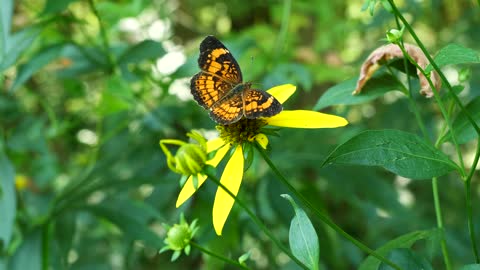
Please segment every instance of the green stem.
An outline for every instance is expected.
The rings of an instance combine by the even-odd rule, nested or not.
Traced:
[[[465,189],[466,203],[468,222],[468,226],[470,239],[472,247],[473,255],[474,255],[476,264],[479,264],[480,262],[477,245],[476,246],[475,234],[473,218],[471,191],[471,185],[470,181],[465,181],[464,185]],[[473,172],[474,168],[472,168]]]
[[[394,78],[402,88],[402,92],[406,95],[416,119],[417,123],[418,124],[423,136],[425,137],[425,139],[429,140],[429,137],[417,106],[413,98],[412,93],[410,79],[408,79],[408,85],[408,89],[406,89],[402,82],[395,75],[393,71],[390,66],[387,65],[387,68]],[[407,76],[409,78],[407,66],[406,68]]]
[[[195,248],[206,254],[232,265],[234,265],[240,268],[248,270],[251,269],[246,266],[241,264],[238,262],[228,258],[224,257],[209,250],[204,248],[200,245],[195,242],[191,241],[190,244]]]
[[[229,190],[213,175],[207,172],[206,173],[210,180],[211,180],[231,196],[239,206],[245,210],[249,216],[271,240],[298,265],[304,269],[308,269],[308,267],[295,257],[288,248],[287,248],[278,240],[275,237],[270,231],[256,216],[246,205],[244,202],[237,197]]]
[[[403,16],[398,9],[395,4],[393,0],[388,0],[394,13],[402,22],[415,41],[426,57],[429,61],[433,68],[438,73],[444,84],[454,99],[455,101],[462,111],[467,117],[470,123],[476,131],[476,133],[480,135],[480,127],[476,123],[469,111],[465,109],[464,105],[462,103],[456,94],[455,94],[453,89],[449,82],[441,70],[438,66],[416,34],[411,26]]]
[[[288,27],[290,18],[292,1],[290,0],[284,0],[284,2],[282,18],[280,30],[277,39],[277,41],[275,45],[276,49],[273,51],[277,53],[277,57],[281,55],[283,55],[283,49],[285,45],[286,40],[288,31]]]
[[[406,58],[424,75],[434,95],[435,101],[436,101],[441,112],[449,128],[452,140],[456,150],[460,165],[462,178],[466,177],[465,176],[465,168],[462,154],[458,143],[457,142],[455,132],[452,126],[452,122],[444,104],[435,86],[428,75],[422,67],[413,59],[411,57],[406,51],[404,47],[400,44],[398,44],[399,48],[401,49],[404,56]]]
[[[316,208],[301,194],[292,186],[279,170],[273,163],[261,146],[255,144],[256,148],[263,158],[267,163],[272,170],[286,187],[300,200],[302,204],[315,214],[320,220],[326,224],[335,231],[351,242],[361,250],[367,253],[381,261],[398,270],[402,270],[399,266],[387,259],[382,256],[362,243],[346,232],[327,217],[325,213],[322,212]]]
[[[440,231],[441,235],[440,243],[446,269],[449,270],[451,269],[451,265],[449,252],[447,247],[444,227],[443,224],[443,220],[440,202],[439,196],[438,185],[438,179],[439,178],[436,177],[432,178],[432,190],[434,201],[435,213],[436,215],[437,227]]]
[[[113,73],[116,73],[116,64],[115,59],[110,51],[110,43],[106,32],[105,27],[98,11],[95,4],[94,0],[90,0],[88,1],[92,10],[98,21],[100,30],[100,34],[102,39],[103,45],[104,54],[106,55],[110,68]]]
[[[50,245],[51,226],[52,223],[47,223],[42,226],[42,266],[41,270],[48,270],[49,268]]]

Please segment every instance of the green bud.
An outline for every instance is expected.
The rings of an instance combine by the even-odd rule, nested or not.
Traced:
[[[187,255],[189,255],[191,249],[190,242],[198,230],[197,224],[197,220],[195,220],[189,225],[186,221],[182,213],[180,217],[180,223],[171,226],[164,224],[167,230],[167,236],[163,243],[167,244],[159,251],[161,253],[170,250],[174,251],[171,260],[174,261],[180,256],[182,251]]]
[[[387,31],[386,35],[387,39],[390,43],[398,44],[402,40],[403,32],[403,28],[400,30],[396,29],[392,29],[388,31]]]
[[[200,145],[194,144],[185,144],[180,147],[175,156],[175,165],[178,172],[184,175],[195,175],[199,173],[204,166],[207,159],[207,155],[204,149]]]

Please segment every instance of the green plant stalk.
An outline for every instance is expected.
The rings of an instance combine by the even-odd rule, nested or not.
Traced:
[[[274,236],[269,230],[255,215],[246,205],[246,204],[236,196],[221,183],[215,176],[208,172],[205,172],[209,179],[211,180],[231,196],[239,206],[245,210],[249,216],[271,240],[298,265],[304,269],[308,269],[309,268],[305,265],[291,253],[291,251],[287,248],[278,240]]]
[[[395,75],[393,71],[390,66],[387,65],[387,68],[392,75],[402,88],[402,92],[406,95],[411,107],[416,119],[417,123],[418,124],[423,136],[425,137],[425,139],[429,140],[429,137],[417,106],[416,105],[414,100],[413,99],[411,91],[411,86],[410,79],[408,75],[408,70],[406,70],[408,79],[408,89],[406,89],[402,82]]]
[[[283,51],[285,44],[287,36],[289,23],[290,18],[292,1],[290,0],[284,0],[284,2],[282,18],[280,29],[275,46],[277,48],[273,51],[277,53],[277,57],[283,54]]]
[[[401,268],[397,265],[376,252],[365,245],[346,232],[340,227],[328,218],[324,213],[317,209],[301,194],[293,187],[274,164],[262,148],[262,147],[255,143],[255,147],[272,170],[286,187],[300,200],[302,204],[315,214],[315,216],[335,231],[351,242],[361,250],[367,253],[381,261],[386,264],[397,270],[401,270]]]
[[[478,250],[475,239],[475,234],[472,209],[471,187],[471,185],[470,181],[465,181],[464,183],[465,191],[467,214],[468,225],[470,240],[471,241],[473,256],[474,254],[476,264],[480,264],[480,259],[479,257]],[[474,170],[474,168],[471,169]]]
[[[190,245],[204,253],[220,260],[232,265],[239,267],[239,268],[249,270],[250,268],[246,266],[241,264],[238,262],[220,255],[202,247],[202,246],[196,243],[197,242],[190,241]]]
[[[388,0],[389,3],[396,17],[400,19],[404,25],[426,57],[429,61],[433,68],[439,75],[448,90],[461,110],[467,117],[469,121],[472,125],[478,134],[480,135],[480,127],[476,123],[471,114],[466,110],[464,106],[458,97],[454,92],[452,87],[441,70],[438,66],[416,34],[411,26],[406,20],[400,12],[396,6],[393,0]]]
[[[441,236],[440,243],[444,261],[447,270],[451,270],[452,268],[451,264],[450,257],[446,241],[445,232],[443,224],[443,220],[440,202],[439,196],[438,185],[438,179],[439,178],[436,177],[432,178],[432,191],[433,195],[435,212],[436,216],[437,226],[440,230]]]
[[[49,267],[50,247],[51,233],[51,229],[52,223],[47,223],[42,226],[42,237],[41,241],[42,245],[42,270],[46,270],[50,269]]]
[[[90,0],[88,1],[92,10],[98,21],[100,30],[100,34],[102,39],[103,45],[103,49],[106,56],[111,69],[115,74],[117,70],[115,58],[114,59],[113,55],[110,50],[110,43],[106,32],[105,27],[98,11],[94,2],[94,0]]]
[[[446,86],[449,92],[452,96],[455,102],[466,116],[470,123],[474,128],[477,134],[480,138],[480,129],[470,113],[464,106],[458,97],[454,92],[452,87],[441,70],[430,55],[423,44],[418,37],[413,29],[403,16],[399,11],[395,4],[393,0],[388,0],[389,3],[396,17],[397,17],[402,21],[404,25],[425,55],[430,62],[433,68],[439,75],[442,80]],[[479,258],[475,240],[475,236],[472,213],[471,209],[467,214],[468,215],[470,236],[472,245],[472,249],[475,255],[477,263],[479,262]],[[472,166],[470,173],[466,180],[466,186],[468,183],[469,187],[465,189],[468,196],[466,199],[467,209],[469,204],[471,208],[471,200],[470,191],[471,177],[473,176],[478,160],[477,156],[480,151],[480,146],[477,144],[477,150],[476,157],[473,164],[476,166]],[[451,132],[452,140],[454,140],[454,131],[450,128]],[[426,77],[430,84],[431,82],[429,78],[430,77]],[[480,6],[480,0],[479,1],[478,1]],[[478,143],[480,144],[480,140]]]
[[[462,154],[460,150],[459,144],[457,142],[455,133],[452,126],[452,122],[443,102],[438,92],[430,78],[426,73],[423,68],[419,66],[417,62],[412,59],[405,49],[401,44],[397,44],[406,58],[424,75],[428,82],[431,89],[434,94],[435,101],[436,101],[441,112],[449,128],[452,140],[456,150],[460,165],[462,177],[463,179],[465,176],[465,168]]]

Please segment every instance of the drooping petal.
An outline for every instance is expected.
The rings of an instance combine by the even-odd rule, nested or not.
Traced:
[[[218,149],[224,145],[225,145],[225,141],[221,138],[220,137],[207,141],[206,148],[207,153],[213,152],[214,151]]]
[[[268,90],[267,91],[267,92],[275,97],[279,102],[283,104],[296,90],[296,86],[295,86],[291,84],[283,84],[285,85],[276,86]]]
[[[242,147],[239,144],[236,148],[234,153],[228,162],[221,177],[220,182],[232,193],[236,196],[239,190],[243,175],[243,171],[244,163]],[[222,187],[218,187],[215,198],[214,202],[213,211],[213,224],[217,235],[221,235],[223,227],[234,203],[234,198],[231,197]]]
[[[337,116],[313,111],[305,110],[285,110],[281,112],[281,113],[269,118],[266,118],[268,124],[274,126],[296,128],[332,128],[344,126],[348,124],[348,121],[342,117]]]
[[[195,189],[193,181],[193,176],[189,176],[189,177],[184,185],[181,190],[177,199],[176,205],[177,209],[180,206],[193,195],[200,186],[204,183],[207,178],[207,176],[202,174],[197,174],[198,184],[197,189]]]
[[[187,200],[197,191],[207,178],[207,176],[202,174],[197,174],[198,182],[197,188],[196,190],[193,181],[193,176],[190,176],[182,188],[177,199],[176,206],[177,208],[183,204]],[[216,167],[220,162],[228,151],[231,145],[226,144],[217,151],[212,159],[207,161],[206,164]]]
[[[261,133],[255,136],[255,141],[264,149],[266,149],[268,144],[268,137],[264,134]]]

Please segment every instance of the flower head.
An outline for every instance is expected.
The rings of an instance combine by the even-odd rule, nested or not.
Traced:
[[[174,261],[181,255],[182,249],[186,255],[189,255],[191,249],[190,242],[198,230],[198,227],[196,226],[197,220],[195,220],[189,225],[182,214],[180,217],[180,223],[171,226],[164,224],[167,230],[167,236],[163,243],[167,244],[159,251],[161,253],[168,250],[173,250],[174,252],[170,261]]]
[[[266,128],[269,126],[297,128],[331,128],[344,126],[348,123],[343,117],[305,110],[284,110],[273,117],[254,119],[243,119],[235,123],[228,125],[218,125],[219,137],[215,139],[206,142],[206,153],[210,153],[215,152],[214,158],[206,161],[206,164],[216,167],[224,157],[230,151],[230,156],[220,179],[220,183],[234,195],[237,195],[242,181],[244,169],[244,147],[248,144],[257,143],[265,150],[268,144],[268,139],[267,135],[271,134],[273,130]],[[235,201],[223,188],[219,187],[216,193],[213,208],[213,223],[215,231],[220,236],[225,223]],[[205,174],[200,173],[195,176],[190,175],[179,194],[176,205],[178,207],[191,197],[195,192],[205,181],[207,177]],[[287,84],[275,87],[267,91],[277,99],[280,103],[284,103],[297,89],[294,85]],[[194,182],[195,178],[199,179],[196,186]]]

